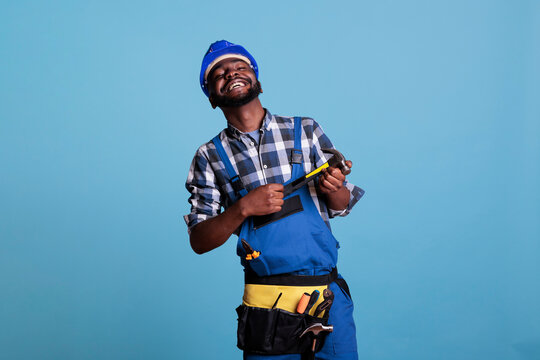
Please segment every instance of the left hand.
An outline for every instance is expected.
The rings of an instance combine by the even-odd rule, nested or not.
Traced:
[[[334,167],[330,167],[323,170],[321,175],[318,180],[319,182],[319,187],[320,191],[324,194],[329,194],[337,192],[343,187],[343,183],[346,178],[340,169]],[[352,168],[352,163],[349,159],[345,162],[349,168]]]

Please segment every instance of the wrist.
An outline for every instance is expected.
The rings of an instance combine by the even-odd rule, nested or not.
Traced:
[[[350,192],[347,187],[343,186],[343,187],[336,191],[331,193],[326,193],[326,199],[328,207],[336,211],[341,211],[347,208],[350,198]]]
[[[242,218],[242,221],[246,218],[250,216],[249,208],[246,205],[245,198],[240,198],[234,205],[236,208],[238,216]]]

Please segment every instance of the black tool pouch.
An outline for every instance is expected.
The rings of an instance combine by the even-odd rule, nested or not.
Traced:
[[[254,307],[249,307],[245,305],[241,305],[236,310],[238,314],[238,342],[237,346],[242,350],[252,353],[267,355],[290,354],[304,353],[311,350],[314,338],[313,334],[309,333],[301,337],[300,336],[308,327],[316,323],[321,323],[327,326],[327,319],[319,318],[304,314],[293,313],[280,309],[270,309]],[[317,337],[316,347],[315,352],[321,349],[324,343],[324,338],[328,333],[322,332]]]

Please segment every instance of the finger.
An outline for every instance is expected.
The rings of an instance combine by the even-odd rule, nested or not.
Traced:
[[[267,194],[268,203],[272,205],[278,204],[279,202],[283,202],[283,192],[271,192]]]
[[[330,192],[334,192],[338,190],[338,188],[331,183],[325,179],[322,179],[321,183],[320,184],[322,188]]]
[[[346,162],[345,162],[349,168],[352,168],[353,164],[351,160],[346,160]]]
[[[272,210],[273,212],[277,212],[281,211],[282,207],[280,206],[276,206],[272,208]]]
[[[338,175],[342,174],[341,169],[336,167],[330,167],[326,170],[328,170],[328,173],[335,177],[340,176]]]
[[[339,191],[334,187],[331,185],[327,183],[323,184],[322,185],[320,188],[321,189],[323,193],[331,193]]]
[[[283,184],[273,183],[272,183],[268,185],[268,188],[273,191],[281,192],[285,189],[284,188]]]
[[[272,194],[272,198],[277,199],[283,199],[284,195],[283,191],[275,191],[270,194]]]
[[[333,169],[326,174],[329,175],[325,178],[329,180],[331,177],[332,178],[337,180],[336,181],[335,183],[333,180],[330,180],[331,181],[336,184],[341,183],[345,180],[345,176],[341,171],[341,170],[335,168],[331,168]]]
[[[345,176],[342,171],[341,169],[334,169],[336,170],[332,172],[332,175],[336,178],[342,181],[345,180]]]
[[[335,177],[331,176],[328,176],[328,177],[324,179],[327,183],[339,189],[342,185],[343,183],[343,179],[339,179]]]
[[[324,177],[322,176],[320,176],[318,180],[318,186],[320,190],[324,193],[328,192],[328,190],[324,185]]]

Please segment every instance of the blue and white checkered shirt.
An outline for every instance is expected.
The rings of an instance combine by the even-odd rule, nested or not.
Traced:
[[[283,183],[289,180],[292,174],[291,158],[291,150],[294,146],[294,118],[272,115],[267,109],[260,132],[259,144],[248,133],[243,133],[229,124],[219,135],[225,150],[237,174],[248,192],[262,185],[273,183]],[[193,159],[185,185],[191,195],[188,200],[191,205],[191,212],[183,217],[189,230],[195,225],[220,213],[222,208],[228,208],[232,203],[231,199],[234,195],[234,191],[228,179],[228,175],[213,143],[209,141],[198,149]],[[325,163],[332,155],[321,152],[321,148],[333,148],[332,144],[319,125],[312,118],[302,118],[302,132],[301,141],[304,169],[307,174]],[[346,209],[338,211],[327,208],[324,195],[317,191],[316,181],[309,182],[309,190],[315,204],[327,226],[330,227],[329,219],[335,216],[346,216],[354,205],[364,194],[363,190],[346,181],[345,186],[350,190],[350,200]]]

